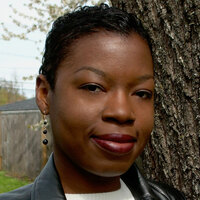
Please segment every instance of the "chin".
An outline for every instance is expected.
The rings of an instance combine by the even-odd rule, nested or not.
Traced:
[[[117,177],[122,175],[128,171],[128,170],[131,166],[131,165],[129,166],[125,166],[127,167],[123,166],[124,167],[114,169],[115,168],[108,169],[104,169],[100,171],[96,170],[88,171],[88,172],[101,177],[109,177],[107,178],[112,177]]]

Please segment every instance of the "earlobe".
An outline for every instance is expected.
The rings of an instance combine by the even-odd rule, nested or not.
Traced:
[[[40,76],[39,74],[36,80],[36,102],[42,114],[43,113],[48,114],[49,112],[49,95],[51,88],[50,90],[50,86],[44,75],[40,74]]]

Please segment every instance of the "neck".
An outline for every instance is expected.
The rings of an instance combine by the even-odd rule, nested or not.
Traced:
[[[77,193],[94,193],[107,192],[114,191],[120,188],[120,180],[119,176],[117,177],[101,177],[86,171],[75,164],[65,155],[63,155],[60,151],[56,150],[54,150],[54,157],[55,165],[59,175],[64,192],[73,194]]]

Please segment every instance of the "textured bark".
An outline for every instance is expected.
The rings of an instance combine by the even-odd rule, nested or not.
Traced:
[[[145,28],[148,32],[152,40],[152,44],[155,67],[156,90],[155,101],[155,128],[149,143],[142,156],[144,172],[147,177],[153,179],[164,182],[177,188],[185,193],[188,199],[195,200],[200,199],[200,68],[199,64],[200,60],[200,45],[199,41],[200,35],[200,0],[168,0],[164,1],[158,0],[112,0],[113,6],[119,7],[135,14],[142,22]]]

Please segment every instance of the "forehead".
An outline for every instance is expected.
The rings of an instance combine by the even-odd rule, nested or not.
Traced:
[[[153,65],[151,53],[150,49],[146,41],[142,37],[135,33],[131,33],[125,36],[120,34],[106,31],[102,31],[94,33],[82,37],[73,42],[70,48],[70,52],[60,65],[59,68],[67,68],[66,71],[75,71],[84,66],[88,67],[93,67],[101,69],[105,72],[109,69],[109,72],[113,70],[113,74],[118,73],[115,75],[119,76],[119,73],[126,71],[132,73],[138,71],[142,74],[143,73],[153,73]]]
[[[142,56],[146,56],[151,57],[151,53],[150,49],[146,40],[136,33],[131,32],[129,35],[122,35],[118,33],[102,30],[100,30],[100,31],[86,35],[83,36],[75,40],[70,46],[70,50],[68,55],[68,59],[80,56],[84,51],[85,55],[88,51],[92,55],[93,52],[95,52],[97,57],[99,56],[103,56],[108,57],[113,53],[117,53],[122,54],[118,57],[124,56],[128,54],[134,54],[134,52],[139,52]],[[120,47],[120,51],[118,51],[119,49],[119,45]]]
[[[84,43],[92,44],[96,43],[97,44],[107,45],[108,46],[110,44],[119,44],[119,43],[125,45],[130,46],[131,44],[138,45],[135,43],[139,41],[144,44],[148,50],[149,48],[148,44],[144,38],[138,34],[134,32],[130,32],[129,34],[123,34],[116,32],[107,31],[103,29],[98,29],[94,31],[96,32],[92,32],[79,37],[80,38],[74,39],[76,40],[72,42],[71,49],[73,49],[77,47],[77,46],[88,47],[84,45],[86,44]],[[127,45],[128,44],[130,45]]]

